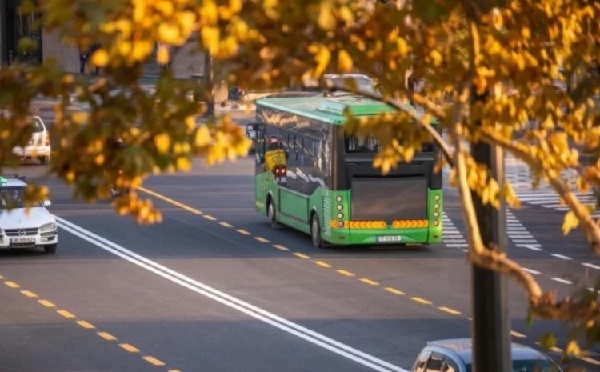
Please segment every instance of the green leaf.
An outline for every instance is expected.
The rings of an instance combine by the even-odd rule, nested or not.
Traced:
[[[547,350],[548,350],[556,346],[556,340],[555,336],[551,333],[545,333],[540,337],[539,342],[541,347]]]

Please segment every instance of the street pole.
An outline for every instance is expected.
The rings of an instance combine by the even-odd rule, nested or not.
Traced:
[[[512,371],[512,366],[510,352],[510,321],[507,300],[507,294],[506,279],[499,273],[472,265],[472,307],[473,321],[472,330],[473,354],[473,371],[504,372]],[[506,204],[504,198],[501,199],[500,208],[496,209],[489,204],[484,206],[481,199],[476,193],[472,193],[475,210],[484,246],[489,247],[491,243],[495,243],[501,251],[505,251],[507,242],[506,227]],[[501,184],[504,182],[504,155],[501,148],[484,143],[480,142],[471,144],[471,153],[475,161],[489,166],[493,177]]]
[[[206,50],[204,54],[204,79],[205,95],[207,98],[207,108],[206,117],[214,117],[215,109],[215,105],[214,92],[215,94],[214,85],[214,79],[213,60],[208,50]]]

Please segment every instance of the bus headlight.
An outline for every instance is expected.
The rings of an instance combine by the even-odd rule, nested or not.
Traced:
[[[342,205],[338,205],[337,208],[340,212],[343,208],[343,206]]]
[[[338,219],[342,219],[343,218],[343,214],[341,213],[340,213],[337,215]]]
[[[434,200],[436,201],[439,201],[441,197],[439,194],[437,194],[434,196]]]
[[[340,195],[338,195],[336,199],[338,203],[339,202],[342,202],[342,196]]]
[[[434,205],[434,209],[436,210],[439,209],[440,206],[439,203],[435,203]]]
[[[438,226],[439,225],[439,221],[438,220],[434,220],[433,224],[435,225],[433,226]]]

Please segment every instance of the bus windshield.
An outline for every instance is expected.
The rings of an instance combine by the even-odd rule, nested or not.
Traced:
[[[358,137],[356,136],[346,136],[344,142],[344,149],[346,154],[374,153],[379,152],[381,148],[380,143],[378,139],[371,136]],[[425,143],[421,152],[433,152],[434,148],[433,143]]]

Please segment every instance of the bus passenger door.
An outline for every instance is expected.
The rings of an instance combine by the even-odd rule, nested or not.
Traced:
[[[255,206],[258,212],[266,213],[267,176],[265,159],[266,147],[266,127],[264,123],[251,123],[246,125],[246,133],[248,138],[252,140],[252,146],[250,153],[254,155],[255,173],[254,181],[255,185]]]

